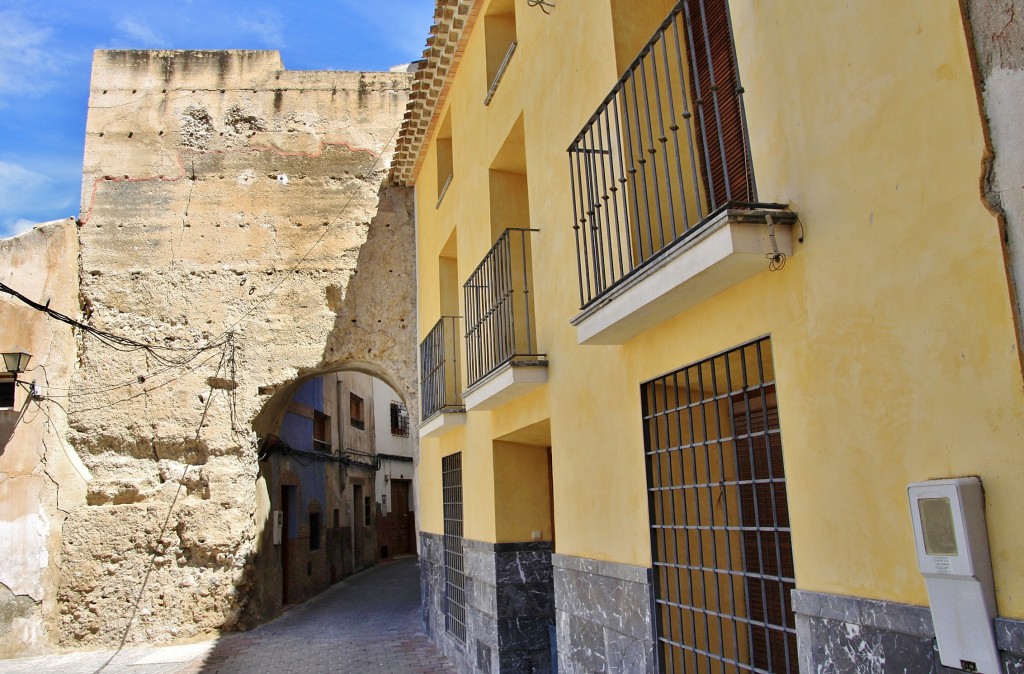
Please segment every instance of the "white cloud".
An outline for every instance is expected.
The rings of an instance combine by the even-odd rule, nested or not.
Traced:
[[[77,210],[76,200],[78,195],[74,192],[72,183],[71,192],[62,175],[51,176],[27,168],[17,163],[0,160],[0,236],[10,236],[28,229],[35,223],[73,215]]]
[[[409,54],[411,60],[419,59],[428,35],[433,16],[434,3],[426,0],[393,0],[388,3],[388,11],[381,13],[379,6],[360,0],[340,0],[339,4],[344,15],[351,17],[367,25],[367,30],[377,36],[394,50]]]
[[[61,52],[49,45],[52,29],[36,24],[14,9],[0,10],[0,65],[0,108],[5,104],[5,99],[21,96],[37,96],[55,87],[64,57]]]
[[[0,222],[0,239],[5,238],[13,237],[28,231],[38,224],[37,221],[21,218],[9,222],[5,221]]]
[[[125,37],[132,41],[138,47],[162,47],[168,45],[167,41],[150,26],[142,22],[135,19],[126,17],[120,20],[115,28]]]
[[[237,28],[242,32],[253,35],[268,47],[279,48],[285,46],[283,24],[281,16],[276,12],[269,10],[261,10],[237,22]]]
[[[49,177],[41,173],[30,170],[18,164],[0,160],[0,212],[8,212],[12,210],[31,206],[39,194],[43,192],[51,181]]]

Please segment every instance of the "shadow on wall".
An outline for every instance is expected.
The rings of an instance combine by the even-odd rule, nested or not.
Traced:
[[[359,395],[356,373],[381,380],[408,409],[410,427],[415,428],[418,418],[415,317],[415,244],[412,210],[412,189],[385,184],[378,190],[378,207],[359,252],[356,268],[346,288],[327,287],[327,301],[337,314],[325,347],[321,365],[274,389],[253,423],[253,429],[261,440],[256,512],[259,548],[248,566],[254,585],[237,590],[249,599],[238,626],[244,630],[278,615],[285,606],[305,600],[355,572],[379,561],[374,468],[379,468],[373,449],[361,444],[352,426],[350,393],[370,401],[369,392]],[[307,448],[301,438],[313,438]],[[334,457],[323,455],[328,445]],[[326,418],[327,430],[318,427]]]
[[[0,457],[4,454],[7,446],[13,436],[18,425],[25,416],[29,403],[27,395],[24,404],[18,409],[4,409],[0,410]]]
[[[239,456],[259,464],[246,466],[232,479],[222,473],[233,464],[197,442],[193,448],[163,447],[159,438],[129,444],[108,438],[78,449],[85,452],[107,451],[106,442],[131,458],[157,460],[160,474],[139,484],[124,474],[94,481],[89,490],[90,505],[117,505],[121,507],[76,509],[65,528],[64,563],[74,582],[60,589],[59,604],[74,619],[61,637],[68,643],[105,640],[108,644],[168,641],[178,636],[175,625],[158,623],[148,616],[176,610],[192,611],[198,624],[211,624],[224,631],[249,629],[278,615],[284,606],[308,598],[341,578],[376,561],[379,550],[371,527],[365,527],[359,556],[350,523],[375,519],[373,466],[358,456],[319,462],[319,470],[303,464],[298,454],[265,456],[265,438],[279,434],[290,405],[308,383],[330,372],[361,372],[388,383],[416,420],[414,241],[410,189],[383,185],[379,190],[379,209],[368,227],[348,288],[329,287],[324,290],[336,317],[318,366],[301,372],[294,380],[259,388],[268,397],[251,425],[260,442],[256,450],[240,447]],[[211,466],[236,483],[246,504],[203,481]],[[119,616],[104,616],[105,607],[90,603],[101,594],[125,609]],[[250,508],[252,519],[218,519],[218,515]],[[310,428],[317,422],[316,407],[299,400],[307,409]],[[253,547],[240,551],[237,541],[254,533]],[[280,526],[282,544],[274,545],[274,525]],[[104,531],[102,550],[94,544]],[[328,562],[328,550],[335,556],[333,567]],[[311,540],[319,540],[319,549],[311,547]],[[211,537],[210,528],[224,530]],[[192,636],[184,627],[181,636]]]

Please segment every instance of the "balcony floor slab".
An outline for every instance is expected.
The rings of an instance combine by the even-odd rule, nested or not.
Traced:
[[[433,415],[419,426],[418,433],[420,439],[441,437],[457,427],[465,425],[466,421],[466,412],[442,412]]]
[[[547,383],[547,361],[513,361],[505,364],[463,393],[463,398],[467,411],[483,411],[495,409]]]
[[[621,345],[641,333],[769,268],[767,256],[774,251],[764,215],[771,213],[774,223],[774,237],[778,252],[788,256],[793,253],[793,227],[796,217],[792,211],[760,209],[752,210],[728,209],[719,214],[692,237],[671,245],[646,267],[611,289],[572,319],[579,344]]]

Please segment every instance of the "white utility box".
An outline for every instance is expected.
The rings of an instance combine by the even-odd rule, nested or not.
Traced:
[[[925,579],[941,663],[946,666],[970,672],[999,674],[1001,670],[994,630],[996,611],[994,587],[984,510],[984,497],[981,480],[975,476],[915,483],[908,486],[919,568]]]
[[[273,545],[280,545],[282,542],[282,536],[284,521],[284,513],[280,510],[272,511],[272,539]]]

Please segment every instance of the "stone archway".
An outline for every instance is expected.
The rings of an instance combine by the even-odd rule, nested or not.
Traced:
[[[154,363],[149,352],[111,350],[93,340],[79,338],[78,368],[73,378],[68,443],[94,475],[82,501],[60,503],[69,512],[50,556],[60,572],[54,612],[46,618],[51,641],[70,647],[162,642],[247,625],[267,617],[254,599],[258,585],[259,541],[266,524],[259,517],[258,432],[266,413],[293,382],[338,369],[363,371],[386,380],[417,416],[415,329],[415,244],[410,190],[383,182],[408,94],[409,77],[400,73],[318,73],[317,80],[283,70],[274,52],[98,52],[90,103],[80,236],[80,295],[86,320],[98,328],[184,351],[215,343],[181,366]]]
[[[408,404],[393,383],[399,379],[377,363],[334,364],[324,371],[314,370],[278,388],[252,423],[259,442],[252,583],[242,624],[254,624],[279,614],[285,606],[304,602],[339,580],[382,560],[391,538],[394,519],[388,516],[388,471],[397,459],[404,468],[400,476],[410,489],[414,483],[415,434],[408,433],[395,438],[394,420],[396,405]],[[359,400],[357,413],[350,399]],[[406,538],[413,541],[412,530]]]

